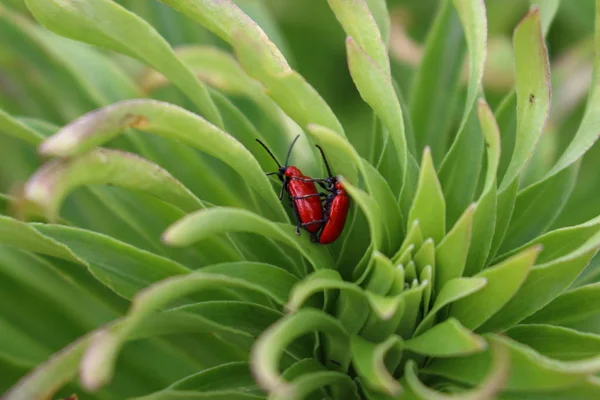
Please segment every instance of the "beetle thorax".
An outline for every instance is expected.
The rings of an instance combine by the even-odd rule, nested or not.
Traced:
[[[290,166],[286,168],[284,174],[287,177],[298,177],[302,178],[303,176],[302,172],[296,167],[292,166]]]

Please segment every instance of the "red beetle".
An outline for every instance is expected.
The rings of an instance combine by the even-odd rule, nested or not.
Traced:
[[[325,155],[321,147],[317,146],[323,158],[329,177],[324,179],[291,178],[305,182],[316,182],[330,193],[326,198],[323,206],[324,224],[321,230],[317,234],[313,236],[313,240],[321,244],[330,244],[339,238],[343,230],[349,209],[350,203],[349,197],[343,186],[333,174],[331,170]]]
[[[293,147],[300,136],[298,135],[291,144],[287,154],[284,167],[279,163],[277,159],[264,143],[256,139],[259,144],[263,146],[268,153],[274,160],[277,164],[279,168],[278,172],[267,173],[267,175],[276,175],[283,183],[279,198],[282,199],[284,191],[288,192],[291,206],[293,210],[296,221],[296,233],[300,235],[300,227],[303,227],[313,235],[320,229],[323,223],[323,211],[320,198],[323,194],[319,193],[314,182],[308,177],[303,175],[301,171],[296,167],[292,166],[288,166],[290,155]]]

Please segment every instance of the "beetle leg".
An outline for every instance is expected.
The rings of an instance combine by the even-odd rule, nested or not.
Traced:
[[[280,202],[283,198],[283,196],[289,182],[288,180],[285,180],[282,185],[282,187],[279,196],[279,197]]]
[[[290,196],[290,205],[293,211],[294,216],[296,224],[296,235],[300,236],[300,228],[302,225],[299,214],[294,202]]]
[[[327,219],[323,219],[319,220],[316,220],[305,223],[302,223],[301,226],[304,227],[316,224],[319,224],[327,222]]]
[[[297,200],[304,199],[314,197],[325,197],[328,195],[324,193],[315,193],[317,194],[312,194],[300,196],[292,196],[289,198],[293,200]]]
[[[303,182],[308,182],[306,183],[313,182],[325,182],[329,179],[325,178],[304,178],[293,176],[289,178],[291,179]]]

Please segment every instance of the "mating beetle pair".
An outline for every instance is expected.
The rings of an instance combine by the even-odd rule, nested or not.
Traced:
[[[266,175],[276,175],[283,183],[279,198],[283,198],[284,191],[288,192],[290,201],[296,220],[296,232],[299,236],[301,227],[305,228],[311,235],[312,240],[321,244],[329,244],[338,239],[343,230],[349,207],[349,197],[342,185],[332,173],[324,152],[320,146],[316,145],[322,156],[329,176],[325,178],[314,179],[304,175],[296,166],[288,166],[289,158],[294,145],[300,136],[297,136],[291,144],[286,156],[285,165],[281,165],[273,154],[264,143],[257,139],[258,143],[262,145],[279,167],[279,171],[270,173]],[[319,184],[327,193],[319,193],[315,184]],[[324,198],[323,203],[320,198]]]

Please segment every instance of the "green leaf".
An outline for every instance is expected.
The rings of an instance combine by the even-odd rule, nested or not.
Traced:
[[[577,181],[579,165],[575,164],[549,179],[534,184],[519,192],[517,196],[511,220],[503,243],[500,252],[505,252],[531,240],[547,230],[558,216],[568,201]]]
[[[200,80],[226,94],[247,96],[274,118],[278,118],[278,108],[265,93],[262,85],[248,76],[231,53],[225,51],[215,47],[196,45],[191,45],[174,49],[178,58],[197,75]],[[154,70],[148,70],[141,85],[147,91],[155,89],[168,84],[167,78]]]
[[[202,25],[225,41],[231,44],[241,36],[247,36],[258,46],[252,50],[257,54],[253,55],[257,63],[262,63],[265,73],[281,73],[290,71],[288,64],[283,56],[277,48],[266,36],[263,30],[233,2],[221,2],[217,3],[207,0],[165,0],[164,3],[174,8]]]
[[[204,207],[203,203],[197,198],[182,184],[160,167],[134,154],[115,150],[101,149],[96,149],[73,158],[53,161],[46,164],[26,183],[24,196],[29,201],[33,202],[43,210],[50,220],[56,220],[61,205],[65,197],[79,186],[93,184],[110,184],[138,191],[146,192],[178,207],[185,211],[193,211]]]
[[[425,148],[419,179],[419,182],[414,201],[409,214],[408,223],[409,229],[417,219],[424,238],[432,238],[437,243],[441,242],[446,233],[445,216],[445,203],[444,198],[440,184],[438,180],[429,148]]]
[[[201,24],[228,43],[232,45],[240,63],[249,75],[263,84],[267,90],[267,94],[301,127],[305,128],[311,123],[322,125],[344,136],[344,130],[332,111],[327,104],[302,76],[291,69],[278,49],[266,36],[260,27],[245,14],[232,2],[223,2],[215,3],[209,0],[166,0],[162,2],[169,5]]]
[[[585,360],[577,361],[563,362],[550,359],[538,353],[529,347],[502,336],[489,335],[488,339],[493,343],[499,342],[507,348],[510,354],[510,368],[508,377],[503,390],[517,390],[523,393],[533,392],[543,390],[554,390],[569,387],[581,382],[600,368],[600,359],[596,357]],[[436,359],[422,371],[430,374],[440,376],[470,385],[475,385],[483,379],[485,371],[489,369],[491,358],[489,350],[466,358],[456,358]]]
[[[387,7],[387,4],[385,0],[365,0],[376,23],[380,32],[380,35],[387,49],[389,44],[390,32],[390,18]]]
[[[354,383],[350,377],[343,373],[332,371],[320,371],[305,374],[294,380],[292,384],[292,389],[290,393],[272,394],[269,398],[275,400],[299,400],[306,399],[311,393],[319,394],[325,388],[329,387],[329,390],[337,397],[352,400],[360,400]]]
[[[180,247],[187,246],[199,241],[221,234],[233,232],[245,232],[258,234],[284,243],[299,251],[310,263],[315,270],[327,268],[333,268],[333,262],[325,247],[314,245],[306,234],[299,237],[295,235],[293,227],[287,224],[280,224],[269,221],[257,215],[244,210],[224,207],[219,207],[211,209],[203,210],[188,215],[168,228],[163,235],[163,241],[167,244]]]
[[[49,398],[65,384],[73,379],[77,372],[81,358],[91,339],[91,335],[86,335],[66,347],[47,361],[41,364],[35,369],[16,383],[8,392],[3,395],[6,400],[28,400],[38,398]]]
[[[42,141],[43,137],[36,131],[30,128],[4,111],[5,110],[0,109],[0,121],[1,133],[9,135],[18,138],[29,143],[33,145],[38,145]]]
[[[432,148],[435,159],[439,162],[446,153],[446,135],[450,125],[455,103],[455,98],[464,61],[464,55],[466,48],[464,37],[459,19],[450,1],[439,2],[439,8],[427,37],[423,56],[420,67],[414,78],[409,104],[411,112],[411,120],[416,138],[417,152],[421,153],[427,145]]]
[[[567,255],[544,264],[534,266],[531,270],[525,281],[514,296],[490,319],[479,328],[482,331],[493,331],[500,332],[514,325],[535,312],[550,302],[571,285],[588,264],[600,248],[600,234],[596,234],[593,238],[577,250]]]
[[[194,101],[206,118],[218,126],[222,126],[221,118],[205,87],[196,77],[177,57],[166,41],[148,24],[142,19],[113,2],[108,0],[99,0],[92,4],[62,0],[26,0],[27,5],[36,18],[46,27],[63,36],[126,54],[150,65],[161,72],[166,76]]]
[[[381,33],[368,5],[366,1],[356,1],[351,3],[338,0],[328,0],[329,5],[343,28],[347,36],[351,37],[356,43],[373,61],[386,75],[390,76],[390,65],[386,47],[383,42]]]
[[[485,350],[487,344],[484,339],[474,334],[468,329],[464,327],[454,318],[449,319],[436,325],[427,331],[405,342],[405,349],[413,352],[431,357],[454,357],[467,355]]]
[[[541,18],[544,37],[546,36],[551,26],[553,20],[558,10],[560,4],[560,0],[530,0],[530,3],[539,7],[540,9]]]
[[[476,98],[480,90],[487,50],[487,25],[486,10],[484,2],[480,0],[453,0],[453,4],[456,9],[462,25],[466,40],[469,54],[469,78],[467,90],[467,96],[461,125],[465,124],[472,107],[474,106]],[[460,134],[461,128],[459,131],[459,138]]]
[[[107,236],[76,228],[45,224],[32,224],[31,226],[47,237],[67,247],[77,258],[86,262],[90,271],[96,278],[121,296],[130,299],[141,289],[155,282],[168,277],[188,273],[189,269],[175,262],[118,241]]]
[[[459,15],[467,43],[469,58],[469,76],[466,99],[463,115],[457,136],[444,157],[439,172],[440,181],[443,188],[447,204],[448,222],[451,224],[455,222],[468,204],[473,200],[480,171],[481,159],[484,148],[479,126],[476,121],[477,111],[474,107],[476,98],[481,89],[481,84],[486,56],[487,44],[487,27],[486,10],[484,2],[480,0],[454,0],[453,3]]]
[[[483,191],[478,200],[473,218],[473,225],[471,239],[467,261],[465,266],[464,275],[471,276],[480,271],[484,266],[492,244],[496,222],[497,198],[497,174],[500,157],[500,134],[498,126],[493,114],[485,100],[480,99],[478,105],[478,115],[487,150],[487,171]]]
[[[418,378],[417,373],[416,363],[412,360],[408,362],[405,368],[405,379],[408,384],[408,389],[413,392],[415,398],[425,400],[469,400],[493,398],[502,388],[508,376],[510,365],[509,355],[505,347],[498,342],[491,342],[491,349],[493,361],[484,380],[474,389],[452,394],[444,394],[434,390],[424,385]]]
[[[541,354],[547,357],[563,361],[577,360],[595,357],[600,353],[600,335],[582,333],[575,330],[548,325],[519,325],[508,330],[506,333],[510,338],[530,347]]]
[[[416,284],[414,281],[410,289],[403,291],[401,295],[404,299],[404,312],[396,330],[396,333],[404,339],[410,338],[416,327],[420,311],[423,293],[428,285],[431,285],[431,282],[423,282]]]
[[[400,248],[396,254],[392,259],[394,263],[407,264],[412,258],[413,253],[415,248],[420,248],[423,242],[423,235],[420,226],[419,220],[415,220],[412,224],[409,225],[407,234]]]
[[[390,76],[379,66],[369,56],[352,37],[347,37],[346,43],[347,54],[350,72],[361,97],[369,104],[381,120],[388,131],[394,145],[398,168],[393,177],[388,177],[388,182],[397,195],[400,196],[400,189],[404,183],[407,172],[408,153],[401,107],[393,86]]]
[[[86,353],[81,373],[82,382],[87,389],[94,390],[100,388],[110,381],[114,373],[116,359],[126,341],[131,339],[132,335],[151,314],[174,302],[194,293],[217,288],[239,288],[248,289],[269,296],[274,300],[283,304],[286,297],[277,297],[278,286],[285,284],[289,277],[277,280],[273,279],[254,282],[246,280],[253,275],[250,274],[242,278],[229,276],[218,273],[224,266],[220,268],[213,268],[213,273],[196,272],[180,277],[174,277],[151,286],[137,294],[126,317],[116,330],[103,330],[95,338]],[[248,268],[262,269],[264,274],[265,266],[253,266]],[[268,275],[272,273],[271,268],[266,267],[269,271]]]
[[[262,400],[266,397],[247,393],[229,390],[225,390],[206,392],[201,392],[182,390],[172,390],[174,391],[160,392],[153,396],[153,395],[135,398],[138,400],[180,400],[184,399],[195,400],[195,399],[202,400]]]
[[[550,391],[527,392],[527,396],[528,400],[554,400],[577,399],[593,399],[600,396],[600,384],[595,378],[589,378],[576,384],[563,389],[557,389]],[[521,400],[523,397],[523,392],[515,391],[509,391],[504,393],[498,398],[501,400]]]
[[[596,3],[595,13],[594,52],[594,68],[592,80],[592,85],[583,118],[579,127],[573,139],[558,161],[548,173],[546,179],[550,178],[570,166],[582,157],[592,146],[598,140],[598,127],[600,124],[600,117],[597,112],[600,106],[600,8]]]
[[[108,141],[127,128],[133,127],[174,140],[179,140],[226,163],[240,175],[273,209],[278,211],[281,218],[288,219],[269,182],[253,155],[231,136],[200,117],[174,105],[151,100],[133,100],[121,102],[88,114],[66,126],[57,133],[44,141],[40,147],[40,152],[45,155],[65,157],[82,153]]]
[[[18,248],[23,250],[30,251],[59,258],[79,264],[86,265],[85,261],[76,256],[68,247],[41,234],[28,224],[5,216],[0,216],[0,241],[2,244]]]
[[[471,106],[471,111],[459,133],[439,168],[439,178],[444,194],[447,207],[447,224],[454,224],[468,205],[473,201],[479,180],[481,170],[484,147],[484,140],[477,119],[477,110]]]
[[[365,281],[361,283],[369,293],[372,293],[378,295],[386,295],[390,290],[393,283],[394,267],[389,259],[384,255],[377,251],[374,251],[372,255],[372,266],[370,272]]]
[[[237,391],[260,395],[261,394],[254,381],[250,372],[250,365],[246,362],[234,362],[207,369],[184,378],[174,383],[162,391],[146,396],[135,398],[138,400],[154,400],[167,398],[175,392],[185,391],[204,392],[210,392],[226,390]]]
[[[448,281],[442,288],[435,300],[435,302],[432,308],[423,319],[415,331],[415,335],[420,335],[432,326],[433,326],[436,321],[437,313],[445,307],[458,300],[466,297],[482,289],[487,283],[487,279],[474,277],[472,278],[458,278]]]
[[[432,239],[430,238],[425,240],[422,245],[419,249],[415,254],[413,258],[419,274],[427,265],[432,266],[436,266],[436,260],[435,245]]]
[[[465,298],[459,300],[454,303],[450,310],[450,316],[454,317],[460,321],[466,328],[475,329],[479,327],[491,317],[513,297],[526,278],[537,256],[541,250],[540,246],[535,246],[526,250],[511,258],[493,267],[486,269],[475,276],[487,279],[487,283],[485,287],[479,291]]]
[[[523,321],[529,324],[541,323],[568,327],[582,331],[600,333],[600,283],[594,283],[571,290],[559,296],[545,307]]]
[[[265,291],[263,294],[267,295],[280,305],[286,304],[290,291],[298,281],[296,277],[285,270],[279,267],[267,264],[243,261],[242,262],[226,263],[216,264],[201,268],[201,273],[207,273],[227,276],[231,278],[247,281],[248,283],[262,287]]]
[[[371,196],[343,179],[339,180],[349,195],[362,211],[366,217],[369,225],[369,229],[371,237],[371,243],[374,251],[380,251],[385,254],[389,251],[390,245],[390,236],[388,231],[388,227],[384,222],[385,218],[382,214],[382,211],[377,201]]]
[[[496,225],[492,243],[491,249],[488,255],[488,263],[495,257],[503,242],[513,213],[517,195],[519,183],[518,180],[514,180],[512,184],[505,190],[497,194]]]
[[[539,221],[535,231],[527,231],[525,228],[535,225],[529,221],[530,216],[522,217],[519,222],[524,226],[521,230],[530,233],[518,242],[511,242],[518,245],[532,238],[538,233],[543,232],[557,216],[564,206],[573,188],[578,167],[577,161],[590,149],[598,137],[597,133],[600,122],[596,113],[600,106],[600,92],[599,88],[600,80],[600,23],[599,8],[596,9],[595,60],[593,83],[583,119],[573,139],[558,161],[542,180],[528,187],[523,193],[522,205],[515,210],[524,209],[519,214],[526,214],[533,199],[538,200],[534,205],[539,216],[535,216]],[[505,249],[510,249],[507,242]],[[548,199],[555,199],[550,203]],[[528,223],[523,222],[527,219]]]
[[[504,254],[494,260],[497,262],[505,259],[513,255],[518,253],[524,249],[536,245],[541,245],[543,249],[538,258],[537,263],[545,263],[566,256],[576,250],[600,231],[600,216],[582,224],[570,227],[561,228],[542,235],[514,250]]]
[[[468,253],[471,241],[471,236],[474,213],[477,207],[473,205],[468,208],[450,231],[442,240],[436,248],[435,292],[438,293],[448,281],[462,276],[465,268]]]
[[[516,91],[517,111],[517,130],[515,146],[510,163],[500,186],[500,192],[505,191],[521,173],[532,153],[546,123],[550,105],[550,76],[548,56],[542,31],[540,13],[538,7],[532,7],[531,11],[521,21],[515,30],[513,39],[515,58]]]
[[[361,381],[373,389],[387,394],[393,396],[398,395],[402,389],[399,383],[391,374],[386,365],[386,361],[392,357],[399,360],[403,350],[403,342],[400,337],[393,335],[381,343],[372,343],[358,336],[351,336],[351,350],[353,354],[353,364]]]
[[[400,247],[404,231],[404,224],[398,202],[391,188],[377,169],[365,160],[361,159],[364,168],[366,185],[372,197],[376,199],[382,211],[385,215],[383,222],[386,224],[389,236],[390,244],[390,249],[395,249]]]
[[[279,361],[285,348],[296,339],[306,334],[316,331],[323,332],[326,336],[327,365],[333,370],[346,369],[350,361],[348,351],[350,347],[350,338],[336,319],[319,311],[308,309],[302,309],[296,313],[283,318],[264,332],[258,339],[253,348],[251,356],[251,360],[253,367],[253,373],[259,385],[273,394],[283,397],[294,398],[295,391],[293,386],[283,380],[278,371]]]

